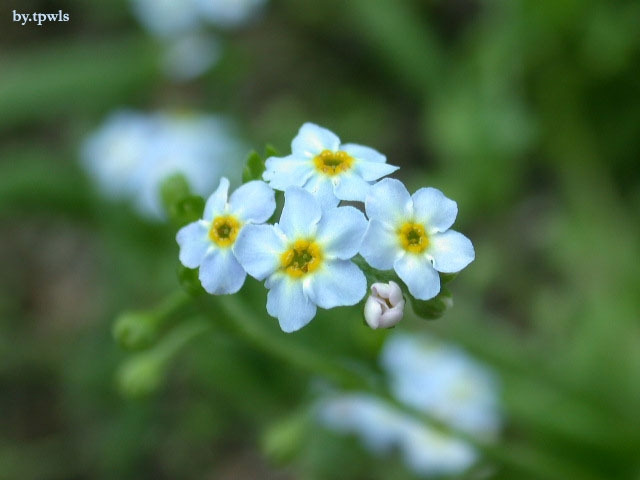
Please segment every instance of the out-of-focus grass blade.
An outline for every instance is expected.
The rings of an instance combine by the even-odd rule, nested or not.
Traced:
[[[0,129],[79,111],[93,111],[106,108],[123,100],[131,91],[144,85],[157,70],[157,57],[153,43],[147,39],[137,36],[123,39],[95,42],[61,43],[49,45],[37,50],[32,48],[3,55],[0,79]]]

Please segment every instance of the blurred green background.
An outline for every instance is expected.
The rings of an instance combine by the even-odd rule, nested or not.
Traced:
[[[456,305],[439,321],[427,322],[407,315],[407,328],[431,332],[460,345],[497,371],[502,381],[505,428],[500,443],[489,454],[491,469],[470,478],[533,479],[640,479],[640,63],[639,1],[569,0],[377,0],[269,0],[261,17],[239,29],[217,32],[224,49],[220,62],[201,78],[177,85],[166,80],[157,65],[162,46],[136,22],[126,1],[28,0],[2,3],[0,41],[0,479],[60,479],[413,478],[396,459],[372,459],[347,440],[295,431],[276,435],[309,399],[310,368],[289,363],[282,351],[297,349],[328,357],[347,357],[374,370],[377,352],[387,332],[369,331],[353,308],[324,312],[299,334],[284,335],[266,315],[263,327],[276,345],[262,346],[212,305],[198,321],[212,324],[213,332],[198,336],[138,384],[119,369],[144,369],[144,353],[128,353],[114,342],[111,329],[120,311],[153,308],[178,289],[175,226],[143,221],[125,205],[101,200],[78,165],[79,144],[115,108],[188,108],[231,115],[257,151],[269,142],[284,154],[301,123],[311,120],[336,132],[345,141],[369,145],[385,153],[411,191],[425,185],[437,187],[459,203],[457,228],[473,239],[477,259],[452,285]],[[21,26],[10,19],[13,8],[23,12],[69,12],[71,22]],[[255,310],[263,309],[265,292],[255,281],[246,285]],[[175,317],[166,328],[190,338],[190,326]]]

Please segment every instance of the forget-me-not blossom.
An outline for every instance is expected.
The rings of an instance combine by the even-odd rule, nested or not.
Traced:
[[[360,253],[372,267],[382,270],[394,270],[407,286],[411,295],[420,300],[427,300],[436,296],[440,290],[440,280],[438,272],[449,273],[458,272],[469,264],[475,257],[474,249],[470,240],[462,234],[449,229],[454,222],[458,211],[456,202],[445,197],[443,193],[434,188],[421,188],[411,195],[400,181],[393,179],[384,179],[373,186],[365,202],[365,209],[370,222],[363,240]]]
[[[235,253],[240,263],[249,274],[259,280],[266,280],[265,285],[269,290],[267,298],[267,312],[277,318],[283,331],[292,332],[300,329],[310,322],[316,314],[317,307],[328,309],[338,306],[355,305],[366,293],[366,280],[364,274],[350,259],[357,253],[366,225],[364,214],[352,207],[322,207],[314,196],[301,188],[293,187],[285,190],[285,202],[280,220],[276,225],[249,225],[241,232],[234,248]]]
[[[317,196],[322,204],[337,205],[340,200],[364,201],[371,186],[370,182],[375,181],[397,170],[399,168],[386,163],[386,157],[372,148],[355,144],[341,144],[339,137],[332,132],[312,123],[305,123],[291,143],[292,154],[284,157],[271,157],[266,160],[266,169],[262,178],[269,182],[271,187],[278,190],[284,190],[291,186],[301,187]]]
[[[207,200],[202,219],[185,226],[178,232],[176,238],[180,248],[179,258],[182,264],[189,268],[199,268],[199,278],[205,290],[213,294],[230,294],[239,291],[245,280],[247,274],[236,258],[233,249],[240,233],[251,224],[264,223],[275,211],[275,192],[262,181],[252,181],[244,184],[228,197],[229,181],[223,177],[218,188]]]

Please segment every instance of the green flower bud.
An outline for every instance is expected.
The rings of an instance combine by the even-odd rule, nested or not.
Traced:
[[[125,361],[117,371],[116,378],[118,386],[123,395],[130,397],[141,397],[155,392],[160,385],[163,379],[165,371],[165,362],[163,356],[154,351],[139,353]]]
[[[285,463],[293,458],[304,444],[304,438],[310,427],[309,422],[309,415],[305,412],[299,412],[278,421],[267,428],[262,437],[261,442],[261,446],[263,451],[266,456],[275,462],[280,463]]]
[[[146,348],[153,344],[157,338],[158,334],[158,319],[156,314],[152,312],[125,312],[118,317],[113,326],[112,332],[115,339],[123,348],[130,350],[138,350]]]

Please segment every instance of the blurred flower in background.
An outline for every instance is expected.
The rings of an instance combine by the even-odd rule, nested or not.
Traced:
[[[452,428],[483,440],[492,440],[497,434],[501,425],[497,383],[493,373],[458,348],[441,342],[427,336],[404,333],[396,333],[388,338],[381,353],[380,360],[394,397],[401,403],[424,413]],[[406,465],[417,474],[425,476],[454,475],[469,469],[478,459],[479,454],[472,445],[447,432],[431,427],[382,398],[366,393],[331,394],[318,403],[318,417],[325,426],[337,432],[354,434],[360,437],[366,447],[376,453],[388,453],[395,448],[399,450]]]
[[[246,149],[235,134],[229,121],[222,116],[168,112],[159,112],[147,114],[130,110],[120,110],[110,115],[102,125],[86,139],[81,148],[82,165],[103,194],[112,199],[126,199],[132,202],[139,213],[147,218],[160,219],[164,217],[159,195],[159,186],[164,179],[173,174],[180,173],[184,175],[195,193],[206,197],[212,192],[222,176],[227,176],[233,183],[238,181]]]
[[[239,27],[255,17],[266,0],[132,0],[131,4],[134,15],[145,29],[165,44],[165,50],[162,61],[162,67],[167,77],[177,82],[190,80],[198,77],[217,63],[221,55],[221,49],[217,38],[206,30],[209,25],[225,29]]]

